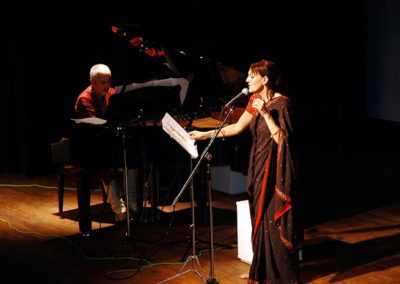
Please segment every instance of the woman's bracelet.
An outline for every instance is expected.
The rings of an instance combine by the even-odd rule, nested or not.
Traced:
[[[271,133],[271,137],[273,138],[274,136],[280,132],[280,128],[278,128],[278,129],[275,133]]]
[[[221,133],[221,138],[223,138],[223,140],[226,136],[224,129],[221,129],[219,133]],[[214,137],[216,134],[217,130],[214,130],[213,135]]]
[[[222,138],[225,138],[226,136],[224,129],[221,129],[221,134]]]

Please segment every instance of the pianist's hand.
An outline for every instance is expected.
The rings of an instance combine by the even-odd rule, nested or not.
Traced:
[[[195,140],[205,140],[210,138],[210,134],[209,132],[211,131],[208,131],[204,132],[195,130],[190,132],[189,133],[190,137],[194,139]]]

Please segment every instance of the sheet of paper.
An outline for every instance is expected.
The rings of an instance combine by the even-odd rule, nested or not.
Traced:
[[[167,113],[166,113],[161,121],[163,130],[167,133],[177,142],[195,159],[198,157],[198,153],[197,146],[194,139],[192,139],[187,131],[181,127],[181,125],[172,117]]]
[[[87,117],[89,118],[75,119],[70,119],[78,123],[84,123],[96,125],[102,125],[106,123],[107,121],[103,119],[95,117]]]

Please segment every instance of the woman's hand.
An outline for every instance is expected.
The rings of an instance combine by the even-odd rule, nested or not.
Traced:
[[[266,109],[264,107],[264,101],[258,98],[253,101],[252,107],[257,109],[261,115],[264,115],[266,113]]]
[[[208,137],[208,132],[204,132],[195,130],[190,132],[189,133],[190,137],[194,139],[195,140],[204,140],[210,137]]]

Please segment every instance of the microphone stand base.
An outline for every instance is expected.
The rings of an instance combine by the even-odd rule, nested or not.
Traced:
[[[207,278],[206,283],[211,284],[219,284],[219,283],[216,278],[210,278],[212,279],[208,279]]]

